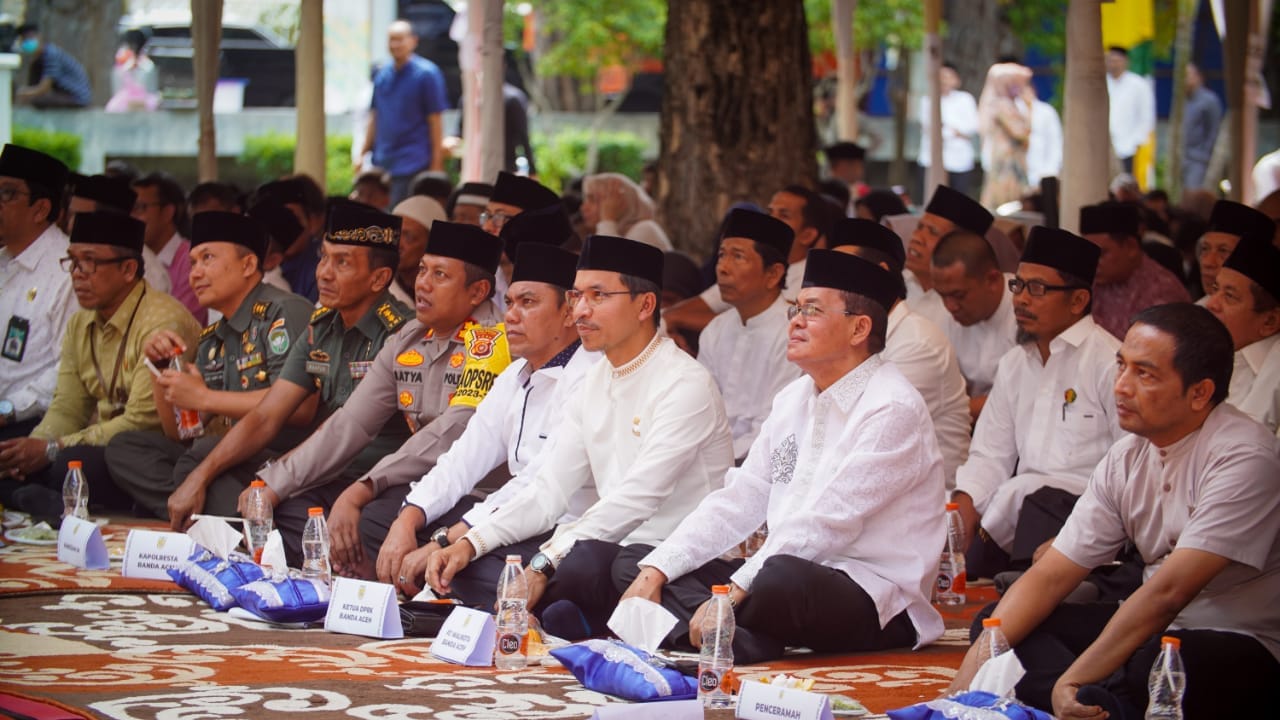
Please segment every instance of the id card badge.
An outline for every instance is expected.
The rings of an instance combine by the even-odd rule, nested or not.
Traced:
[[[4,358],[18,362],[22,361],[29,332],[29,323],[27,319],[12,315],[6,329],[2,347],[0,347],[0,353]]]

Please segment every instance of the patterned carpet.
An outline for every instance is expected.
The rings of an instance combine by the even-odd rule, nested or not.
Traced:
[[[430,657],[430,640],[416,639],[382,641],[315,630],[281,630],[215,612],[197,598],[168,583],[121,578],[118,560],[109,571],[81,571],[57,562],[53,548],[13,544],[0,550],[0,713],[7,707],[3,692],[88,710],[90,717],[167,720],[285,717],[303,712],[318,720],[329,718],[487,720],[506,718],[585,718],[611,698],[586,690],[560,667],[538,667],[516,672],[456,667]],[[877,713],[937,696],[950,680],[962,656],[970,617],[995,594],[988,590],[970,590],[971,604],[946,615],[949,631],[942,641],[919,652],[872,653],[846,656],[795,654],[775,663],[739,668],[740,675],[749,680],[781,671],[815,679],[817,691],[849,694]],[[108,525],[108,548],[122,547],[128,528]],[[30,717],[78,717],[53,707],[48,716],[17,710]],[[730,717],[732,713],[718,712],[707,717]]]

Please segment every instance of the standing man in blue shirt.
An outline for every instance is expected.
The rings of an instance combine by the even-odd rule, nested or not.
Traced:
[[[374,86],[367,130],[360,158],[372,150],[372,164],[389,172],[392,179],[392,207],[407,196],[411,179],[422,170],[443,171],[442,113],[448,106],[443,75],[435,64],[415,53],[419,39],[407,21],[398,19],[389,26],[388,47],[393,62],[378,68],[373,80]]]
[[[19,89],[15,97],[17,104],[29,104],[38,108],[55,107],[85,107],[90,104],[92,92],[85,69],[75,58],[57,46],[43,42],[36,24],[25,24],[17,28],[16,50],[27,59],[29,70],[28,86]]]

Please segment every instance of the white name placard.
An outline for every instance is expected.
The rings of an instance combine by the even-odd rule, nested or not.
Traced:
[[[324,626],[328,632],[351,634],[383,639],[399,639],[404,637],[403,630],[395,594],[395,589],[392,585],[340,577],[334,579]]]
[[[445,621],[431,647],[431,653],[437,658],[457,664],[472,666],[492,666],[496,631],[493,616],[483,611],[464,607],[458,607],[453,610]]]
[[[591,720],[650,720],[659,714],[664,720],[701,720],[705,717],[702,702],[697,699],[686,700],[655,703],[626,704],[614,703],[598,707],[593,715]]]
[[[123,576],[128,577],[171,581],[171,577],[167,574],[168,569],[178,567],[190,557],[192,546],[192,539],[184,533],[135,529],[129,532],[126,541],[124,558],[121,571]]]
[[[82,569],[105,569],[109,567],[109,560],[107,550],[99,528],[95,523],[73,517],[63,518],[58,535],[57,554],[58,560]]]
[[[797,689],[779,687],[757,682],[743,682],[740,688],[735,717],[748,720],[831,720],[832,714],[829,697],[824,694],[808,692]]]

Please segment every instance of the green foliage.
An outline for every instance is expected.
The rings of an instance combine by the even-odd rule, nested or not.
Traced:
[[[662,0],[537,0],[531,3],[541,30],[554,38],[547,51],[537,58],[536,71],[543,76],[566,76],[578,79],[589,85],[601,68],[611,65],[620,65],[633,71],[643,59],[661,57],[665,35],[666,3]],[[519,22],[504,22],[509,41],[519,37]]]
[[[68,132],[29,127],[16,127],[12,128],[12,143],[42,152],[61,161],[74,171],[80,167],[82,156],[82,141],[78,135]]]
[[[535,132],[532,138],[537,162],[538,180],[558,193],[573,179],[582,175],[587,164],[587,156],[591,133],[588,128],[566,129],[550,137]],[[623,131],[599,132],[598,143],[598,172],[618,172],[638,181],[649,149],[647,143],[637,134]]]
[[[238,159],[241,164],[251,168],[262,182],[293,173],[296,139],[294,135],[278,132],[245,138],[244,148]],[[353,180],[351,153],[352,146],[350,136],[327,136],[326,141],[326,193],[345,195],[351,191]]]
[[[854,43],[861,49],[885,47],[903,48],[912,50],[921,48],[924,40],[924,27],[923,4],[918,0],[877,0],[873,2],[865,0],[857,3],[854,13]],[[835,50],[835,38],[832,20],[832,0],[804,0],[811,53],[818,54]]]
[[[1066,33],[1065,27],[1066,7],[1066,0],[1000,0],[1001,8],[1012,34],[1025,47],[1034,47],[1048,57],[1065,57]]]

